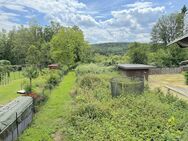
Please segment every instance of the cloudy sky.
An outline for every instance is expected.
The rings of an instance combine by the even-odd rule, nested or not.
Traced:
[[[40,25],[48,25],[51,20],[56,21],[60,23],[65,26],[78,25],[84,32],[86,40],[92,43],[109,42],[130,42],[134,41],[145,42],[150,42],[150,32],[152,27],[160,16],[166,14],[179,11],[184,4],[188,3],[188,0],[152,0],[148,1],[142,0],[0,0],[0,29],[5,29],[10,30],[14,26],[23,25],[27,25],[31,19],[36,19]]]

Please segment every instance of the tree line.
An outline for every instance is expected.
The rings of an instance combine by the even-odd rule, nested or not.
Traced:
[[[78,62],[83,61],[87,57],[87,53],[90,47],[89,47],[88,43],[84,40],[84,36],[82,31],[77,26],[69,27],[64,27],[59,24],[60,23],[52,22],[49,24],[51,25],[43,26],[38,25],[36,22],[31,22],[28,27],[21,26],[13,29],[9,31],[3,30],[0,33],[0,60],[8,60],[14,65],[21,65],[25,64],[36,65],[41,67],[45,67],[51,63],[58,63],[61,65],[66,65],[70,67]]]
[[[179,48],[178,46],[174,44],[174,45],[167,46],[167,44],[179,37],[180,37],[187,33],[188,30],[185,27],[184,19],[187,11],[187,7],[185,6],[184,5],[180,12],[174,13],[168,15],[164,15],[158,19],[158,20],[154,26],[153,26],[151,34],[151,40],[152,42],[147,44],[145,43],[133,43],[129,44],[128,54],[129,60],[132,63],[151,64],[160,67],[174,67],[179,66],[180,62],[187,59],[188,57],[188,50]]]

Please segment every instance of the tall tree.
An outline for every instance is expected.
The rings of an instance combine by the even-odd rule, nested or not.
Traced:
[[[32,45],[28,48],[26,55],[27,55],[26,58],[26,62],[31,65],[39,65],[40,61],[40,52],[38,48],[36,46]]]
[[[162,16],[154,26],[151,33],[152,38],[151,39],[153,43],[162,43],[167,44],[171,41],[178,37],[178,36],[182,35],[183,31],[182,22],[182,18],[179,17],[179,14],[169,14],[171,15]]]
[[[135,43],[129,45],[129,49],[128,54],[130,63],[139,64],[147,64],[148,62],[147,49],[146,51],[147,47],[141,44],[135,42]]]
[[[30,66],[30,67],[25,68],[25,70],[23,74],[23,75],[29,79],[30,88],[32,88],[32,81],[33,79],[38,77],[39,75],[38,69],[34,66]]]
[[[81,30],[77,27],[72,27],[74,28],[62,28],[53,38],[51,42],[51,51],[52,59],[53,59],[58,63],[69,66],[69,67],[75,65],[75,63],[81,61],[85,59],[81,57],[83,54],[86,48],[88,47],[86,42],[84,40],[84,36]]]

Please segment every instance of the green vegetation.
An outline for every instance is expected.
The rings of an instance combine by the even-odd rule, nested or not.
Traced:
[[[62,27],[59,23],[51,22],[50,26],[41,26],[36,23],[30,23],[29,27],[25,27],[21,26],[19,28],[11,30],[7,32],[3,30],[0,34],[0,60],[6,60],[10,61],[14,65],[22,65],[27,64],[32,65],[36,65],[41,68],[45,68],[48,64],[53,63],[58,63],[62,65],[66,65],[71,68],[76,63],[82,61],[86,61],[88,56],[87,53],[89,53],[89,47],[88,43],[84,39],[83,32],[77,26],[69,27]]]
[[[160,18],[159,18],[158,22],[154,25],[151,34],[152,38],[152,42],[155,44],[161,43],[161,42],[166,45],[178,37],[182,36],[183,35],[184,25],[184,20],[185,14],[187,11],[187,9],[185,5],[184,5],[179,14],[179,12],[170,14],[171,15],[165,15]]]
[[[187,132],[187,128],[186,123],[188,122],[187,118],[188,114],[188,104],[170,95],[165,95],[159,92],[152,92],[148,91],[143,94],[139,95],[129,94],[125,94],[117,98],[111,98],[111,92],[109,86],[109,80],[114,76],[109,73],[103,73],[101,74],[85,74],[79,75],[75,89],[74,93],[72,95],[73,103],[71,103],[67,106],[71,106],[70,110],[67,109],[66,113],[63,117],[63,121],[61,127],[61,134],[64,140],[69,140],[73,141],[82,140],[141,140],[186,140]]]
[[[51,49],[52,58],[58,63],[62,65],[65,65],[69,67],[73,66],[78,62],[85,60],[87,58],[83,58],[85,57],[85,51],[89,49],[89,48],[88,44],[84,41],[84,37],[83,33],[79,28],[74,26],[75,27],[69,28],[63,28],[55,35],[51,41],[52,48]]]
[[[102,65],[99,65],[91,63],[92,64],[87,64],[79,65],[76,69],[76,74],[79,75],[91,73],[94,74],[98,74],[107,72],[111,72],[116,68],[112,66],[106,67]]]
[[[21,88],[21,83],[22,83],[24,79],[22,75],[21,77],[21,73],[20,75],[19,72],[13,72],[15,73],[11,73],[10,77],[11,81],[6,85],[0,85],[0,105],[2,104],[6,104],[8,102],[12,100],[18,96],[19,95],[15,93]]]
[[[164,94],[160,91],[155,92],[148,89],[142,93],[136,94],[136,86],[131,84],[137,84],[139,88],[143,83],[127,78],[123,78],[116,69],[116,65],[120,63],[128,63],[151,64],[160,67],[178,67],[180,62],[188,58],[188,51],[181,49],[175,45],[165,46],[170,42],[183,34],[184,25],[183,20],[187,9],[184,5],[180,13],[175,13],[161,17],[152,29],[152,43],[113,43],[93,44],[91,48],[84,38],[84,34],[80,28],[76,26],[70,27],[64,27],[57,23],[53,22],[48,26],[41,26],[35,23],[31,23],[28,27],[19,27],[8,32],[4,31],[0,32],[0,83],[4,84],[0,86],[0,104],[4,104],[18,96],[17,91],[24,88],[30,94],[35,95],[34,102],[38,112],[35,115],[32,124],[21,136],[18,140],[25,141],[50,141],[54,140],[81,141],[97,140],[114,141],[128,140],[152,141],[157,140],[172,141],[179,140],[186,141],[188,134],[188,104],[169,94]],[[123,91],[120,91],[117,97],[112,97],[110,83],[117,76],[121,82],[117,85],[122,88],[128,88]],[[17,72],[12,72],[14,67],[19,68],[26,67],[23,75]],[[56,63],[59,65],[59,69],[47,69],[47,64]],[[70,72],[64,77],[65,73],[75,68],[75,72]],[[188,73],[185,72],[186,83],[188,83]],[[160,84],[165,84],[161,79]],[[135,91],[128,91],[129,88]]]
[[[17,91],[24,88],[24,87],[28,85],[27,80],[22,74],[22,72],[11,72],[10,75],[10,81],[9,83],[5,85],[1,85],[0,88],[0,104],[7,104],[5,103],[9,102],[18,96],[20,95],[16,93],[18,92]],[[33,91],[38,92],[36,93],[41,93],[41,87],[45,81],[45,77],[47,76],[42,76],[38,77],[39,78],[33,80]]]
[[[188,71],[184,72],[185,82],[187,86],[188,84]]]
[[[129,49],[127,54],[128,56],[128,61],[131,63],[151,64],[159,67],[177,67],[181,61],[186,60],[188,57],[188,50],[179,48],[177,45],[174,45],[167,47],[166,46],[161,44],[155,45],[146,44],[140,43],[133,43],[129,45]]]
[[[110,54],[117,55],[121,55],[126,53],[128,49],[128,44],[130,43],[121,43],[117,42],[119,43],[109,43],[93,44],[91,45],[93,50],[94,50],[95,53],[98,53],[102,55],[112,55]]]
[[[23,75],[29,79],[30,88],[32,88],[32,79],[37,78],[39,75],[39,73],[36,67],[28,67],[26,68],[25,69]]]
[[[32,140],[39,141],[43,141],[41,140],[49,141],[53,140],[52,134],[54,134],[59,130],[61,130],[61,126],[63,121],[62,116],[66,115],[67,109],[66,104],[70,102],[70,96],[69,94],[71,90],[74,85],[76,77],[74,72],[70,72],[67,76],[65,76],[63,80],[57,88],[53,90],[46,104],[42,107],[41,106],[40,112],[36,114],[32,124],[31,127],[28,128],[20,138],[21,141],[34,141]]]

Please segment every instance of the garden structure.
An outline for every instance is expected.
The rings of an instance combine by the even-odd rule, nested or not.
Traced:
[[[182,36],[178,38],[173,41],[170,42],[167,46],[171,45],[175,43],[178,44],[179,47],[182,48],[188,48],[188,11],[187,11],[183,14],[185,14],[184,17],[184,22],[183,35]]]
[[[33,114],[33,101],[32,97],[26,96],[20,96],[11,102],[6,105],[5,105],[2,107],[0,107],[0,141],[15,141],[20,134],[24,131],[32,120]]]
[[[152,68],[154,68],[154,66],[141,64],[120,64],[119,63],[118,68],[125,76],[129,77],[133,77],[142,78],[140,79],[145,78],[147,80],[148,80],[149,70]]]

